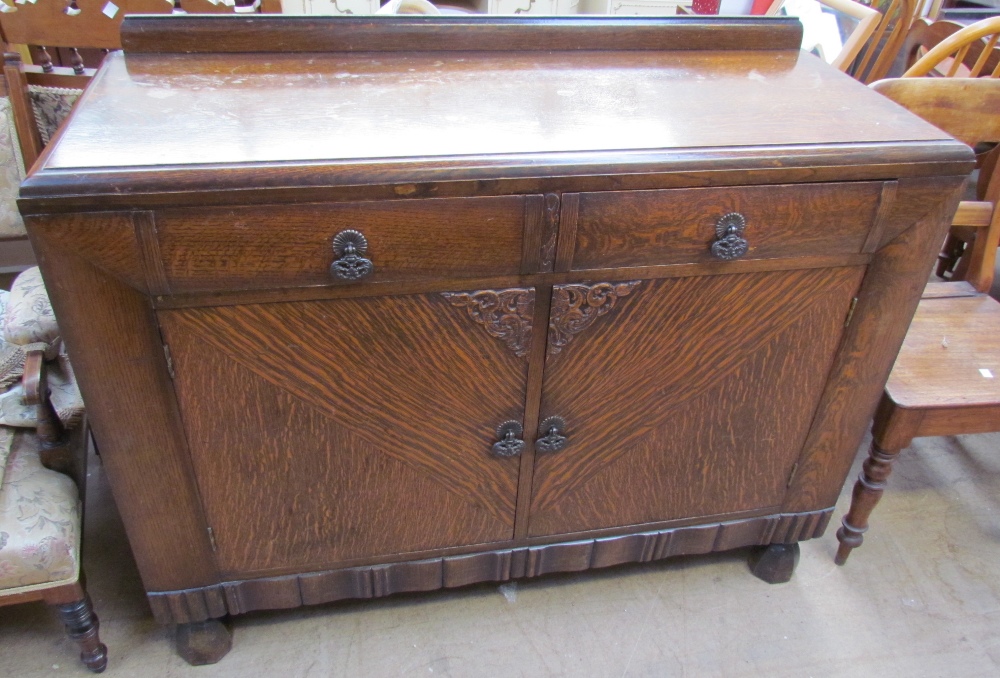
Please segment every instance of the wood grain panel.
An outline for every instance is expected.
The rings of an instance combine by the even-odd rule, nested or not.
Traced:
[[[558,415],[566,419],[569,442],[564,450],[536,457],[529,535],[541,535],[778,506],[782,501],[789,473],[799,454],[840,339],[850,300],[860,282],[863,268],[846,268],[643,281],[621,300],[606,322],[593,324],[547,363],[541,417]]]
[[[621,536],[534,547],[496,550],[468,555],[461,555],[253,580],[234,581],[192,590],[148,594],[148,598],[155,617],[160,623],[183,623],[205,620],[207,611],[214,617],[219,605],[225,605],[228,613],[239,614],[261,609],[287,607],[297,600],[306,606],[346,599],[381,597],[409,591],[422,591],[458,587],[485,581],[499,582],[563,571],[578,571],[635,562],[647,562],[677,555],[700,554],[754,545],[797,542],[822,535],[833,513],[831,509],[801,514],[781,514],[696,526],[686,526]]]
[[[528,364],[441,295],[415,296],[161,312],[161,324],[173,358],[176,387],[199,484],[218,547],[218,561],[223,572],[235,574],[286,568],[314,568],[353,558],[511,539],[519,459],[498,459],[490,453],[497,425],[506,419],[522,420]],[[237,422],[238,426],[219,426],[219,422]]]
[[[56,218],[29,218],[32,232],[36,234],[36,238],[43,238],[52,246],[86,261],[136,290],[147,292],[146,279],[142,256],[136,236],[133,221],[128,213],[118,212],[97,212],[67,215]]]
[[[745,238],[750,245],[744,259],[857,253],[861,251],[874,220],[882,188],[879,182],[851,184],[818,184],[686,189],[657,191],[583,193],[580,197],[576,244],[571,263],[573,269],[684,263],[706,263],[719,261],[711,252],[711,245],[717,238],[716,223],[725,213],[741,213],[746,220]]]
[[[218,580],[207,531],[167,369],[163,346],[148,298],[83,259],[51,245],[47,237],[86,222],[52,217],[52,223],[32,218],[30,231],[48,292],[68,347],[108,477],[147,591],[172,590],[202,586]],[[126,235],[133,233],[129,222]]]
[[[165,210],[156,214],[156,224],[164,266],[172,291],[183,292],[333,284],[347,284],[476,275],[515,275],[521,273],[525,199],[522,195],[491,198],[441,199],[258,207],[251,209],[217,209]],[[330,266],[336,257],[332,248],[333,236],[346,229],[359,230],[368,240],[367,258],[373,262],[373,273],[360,282],[343,282],[330,275]],[[543,205],[536,205],[540,218]]]
[[[924,189],[936,197],[925,201],[933,203],[915,214],[908,228],[899,233],[899,223],[906,210],[895,210],[892,227],[887,229],[885,237],[893,237],[892,241],[881,247],[870,265],[859,293],[857,306],[834,365],[796,474],[790,485],[784,510],[794,512],[833,504],[877,404],[934,261],[960,197],[964,179],[960,177],[944,177],[932,183],[922,182]],[[904,181],[900,182],[896,205],[903,204]]]

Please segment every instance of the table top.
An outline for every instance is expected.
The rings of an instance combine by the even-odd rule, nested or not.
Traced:
[[[425,173],[472,172],[486,164],[518,166],[520,172],[551,174],[561,168],[637,163],[660,165],[686,152],[732,154],[732,149],[786,149],[777,155],[862,145],[941,144],[951,159],[968,160],[947,143],[948,136],[845,75],[797,49],[740,49],[739,42],[708,50],[665,40],[661,48],[504,51],[494,46],[483,50],[383,51],[285,51],[177,53],[142,51],[111,54],[59,137],[43,157],[21,195],[78,191],[85,178],[135,168],[158,171],[251,166],[257,179],[278,167],[330,165],[370,173],[417,163]],[[880,161],[877,147],[868,162]]]

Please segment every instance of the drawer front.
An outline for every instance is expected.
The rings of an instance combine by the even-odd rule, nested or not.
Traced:
[[[522,195],[480,198],[410,200],[370,202],[165,210],[155,214],[155,228],[166,282],[171,292],[213,291],[412,280],[435,278],[510,275],[521,273],[526,199]],[[355,254],[371,261],[371,272],[358,279],[340,278],[330,266],[345,255],[335,253],[334,238],[348,229],[362,233],[368,248]]]
[[[876,215],[882,187],[880,182],[756,186],[592,193],[579,194],[578,217],[570,269],[584,269],[672,264],[721,262],[720,258],[712,253],[712,245],[718,239],[717,224],[724,215],[737,212],[746,221],[742,236],[749,246],[740,259],[758,259],[857,253],[861,251]]]

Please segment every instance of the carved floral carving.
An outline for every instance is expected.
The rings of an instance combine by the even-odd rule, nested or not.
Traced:
[[[492,336],[501,340],[519,357],[525,357],[529,353],[534,309],[534,288],[514,288],[502,290],[483,290],[467,293],[441,293],[453,306],[465,308],[471,318],[481,325]]]
[[[593,285],[577,284],[556,285],[553,290],[548,339],[548,353],[550,357],[557,355],[579,333],[593,325],[599,317],[606,315],[614,309],[620,297],[629,295],[642,281],[627,281],[629,282],[599,283]]]

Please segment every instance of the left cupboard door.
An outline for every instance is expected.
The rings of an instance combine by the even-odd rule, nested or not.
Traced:
[[[534,290],[518,288],[159,310],[158,319],[172,362],[176,393],[204,510],[215,539],[217,563],[224,576],[246,576],[316,569],[453,546],[501,542],[512,539],[520,458],[494,454],[498,426],[508,421],[523,423]]]

